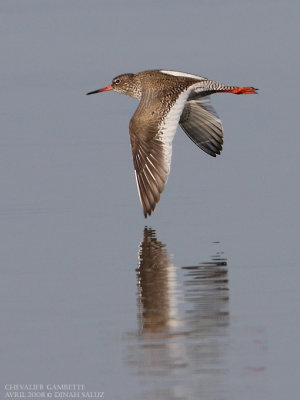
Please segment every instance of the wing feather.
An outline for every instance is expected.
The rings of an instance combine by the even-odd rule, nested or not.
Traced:
[[[157,113],[157,106],[161,107],[159,103],[163,101],[161,97],[167,94],[150,91],[143,92],[140,104],[130,122],[130,137],[135,171],[138,190],[141,203],[145,217],[153,212],[158,202],[163,191],[169,175],[172,152],[172,143],[181,114],[191,89],[187,87],[184,91],[179,91],[178,96],[174,98],[174,103],[162,113]]]
[[[140,199],[145,217],[151,214],[159,200],[168,176],[168,172],[165,166],[163,144],[154,138],[146,141],[137,137],[132,137],[131,133],[131,139],[133,158],[138,190]]]
[[[169,90],[143,89],[140,103],[130,122],[129,130],[136,178],[139,196],[145,217],[153,212],[167,181],[170,170],[172,151],[172,143],[178,123],[189,137],[204,151],[213,156],[221,152],[223,140],[222,123],[206,97],[204,98],[199,94],[204,87],[204,81],[199,81],[192,85],[189,80],[188,86],[178,88],[178,92],[174,92],[174,87]],[[167,74],[171,71],[162,71]]]
[[[200,148],[207,153],[214,157],[221,152],[223,141],[223,130],[221,121],[210,103],[209,96],[190,99],[192,100],[187,100],[179,122],[181,127],[190,139]]]

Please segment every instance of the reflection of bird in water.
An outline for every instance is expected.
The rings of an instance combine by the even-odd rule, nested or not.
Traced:
[[[228,315],[227,309],[228,295],[227,261],[222,257],[222,253],[217,253],[209,262],[194,266],[177,268],[173,265],[165,244],[157,240],[155,230],[145,227],[143,240],[139,246],[139,266],[137,270],[139,293],[140,317],[140,325],[143,332],[178,332],[186,328],[189,323],[189,330],[194,329],[202,331],[218,325],[226,320]],[[180,288],[178,279],[183,272],[183,284]],[[179,314],[179,305],[184,314]]]
[[[224,377],[227,371],[226,354],[228,347],[228,331],[227,327],[229,323],[227,263],[222,253],[217,253],[209,262],[193,266],[177,267],[172,263],[165,244],[157,239],[155,229],[145,228],[143,234],[143,239],[139,246],[139,253],[137,273],[138,295],[138,317],[139,325],[138,338],[128,349],[127,364],[136,367],[136,375],[145,377],[145,381],[140,398],[147,399],[161,398],[168,399],[192,399],[196,398],[215,399],[214,394],[219,393],[224,393]],[[158,379],[155,387],[151,386],[147,388],[146,377],[159,377],[164,376],[168,378],[163,380]]]
[[[143,240],[140,244],[139,249],[139,266],[137,270],[139,289],[139,300],[141,308],[141,316],[140,320],[143,331],[160,332],[167,330],[172,321],[172,313],[175,309],[172,303],[172,295],[175,289],[175,278],[174,280],[175,271],[174,267],[171,263],[171,258],[166,249],[166,245],[157,240],[155,231],[145,227]]]
[[[186,303],[188,303],[193,307],[189,311],[189,325],[203,334],[215,334],[217,329],[228,325],[228,302],[229,298],[228,289],[228,279],[227,260],[223,258],[223,253],[219,252],[208,262],[199,264],[201,265],[182,267],[185,272],[184,290]]]

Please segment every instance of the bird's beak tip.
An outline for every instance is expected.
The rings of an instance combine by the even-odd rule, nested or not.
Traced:
[[[113,88],[110,84],[110,86],[105,87],[101,89],[96,90],[88,93],[85,94],[88,95],[99,93],[104,91],[108,91],[113,90]]]

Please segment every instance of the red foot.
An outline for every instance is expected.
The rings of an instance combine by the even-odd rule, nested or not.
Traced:
[[[256,89],[252,87],[239,87],[229,91],[228,92],[240,95],[241,94],[253,94],[257,93],[257,89]]]

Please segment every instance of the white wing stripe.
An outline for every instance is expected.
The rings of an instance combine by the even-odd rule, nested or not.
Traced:
[[[203,80],[207,78],[205,78],[197,75],[181,72],[179,71],[167,70],[160,70],[160,72],[166,74],[176,76],[185,77],[199,80]]]
[[[202,83],[195,83],[189,87],[180,94],[161,124],[157,138],[163,143],[164,154],[165,156],[166,166],[169,173],[170,168],[172,151],[172,143],[176,130],[181,115],[186,102],[191,92],[197,87],[202,86]]]
[[[147,164],[146,163],[146,167],[152,177],[155,183],[156,182],[157,184],[157,181],[152,173],[149,168]],[[147,156],[148,161],[150,161],[148,158]]]
[[[147,159],[154,169],[158,169],[157,168],[152,162],[148,156]],[[155,159],[152,155],[151,153],[150,156],[152,156],[153,159],[155,160]]]
[[[136,170],[133,172],[135,172],[136,184],[137,184],[139,199],[141,204],[143,205],[142,198],[141,200],[141,195],[139,186],[137,174]]]

